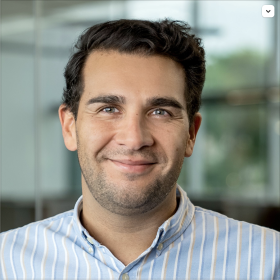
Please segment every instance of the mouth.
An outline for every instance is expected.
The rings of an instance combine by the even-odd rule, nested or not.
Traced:
[[[109,159],[114,165],[117,169],[123,172],[128,173],[139,173],[137,174],[145,173],[155,166],[155,164],[157,163],[144,160],[133,161],[131,160],[115,160]]]

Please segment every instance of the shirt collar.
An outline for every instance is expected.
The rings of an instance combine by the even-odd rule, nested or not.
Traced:
[[[176,196],[178,203],[179,201],[179,206],[175,214],[172,216],[161,225],[158,230],[157,235],[152,245],[156,246],[158,243],[162,243],[166,247],[181,235],[186,229],[189,226],[194,215],[195,209],[194,205],[190,201],[185,191],[177,184],[176,192]]]
[[[81,195],[76,202],[73,213],[74,225],[76,233],[79,236],[83,235],[83,231],[84,233],[85,229],[81,223],[80,218],[80,214],[83,208],[83,196]]]
[[[151,247],[155,247],[159,243],[163,243],[165,248],[167,246],[182,234],[189,225],[194,215],[195,206],[192,204],[187,196],[186,192],[177,184],[176,192],[176,196],[178,203],[179,201],[179,206],[175,214],[163,223],[158,229],[156,237],[152,243]],[[80,196],[75,205],[74,210],[74,224],[76,232],[78,236],[86,237],[90,237],[88,232],[81,223],[80,218],[80,214],[82,210],[83,206],[83,196]],[[99,244],[95,239],[93,243]]]

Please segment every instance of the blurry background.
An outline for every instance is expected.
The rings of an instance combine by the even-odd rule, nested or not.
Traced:
[[[81,194],[80,172],[76,152],[69,152],[64,145],[57,111],[60,104],[64,84],[63,71],[78,35],[86,28],[96,23],[122,18],[147,19],[155,20],[166,18],[188,21],[198,36],[202,37],[207,55],[207,72],[201,111],[203,119],[193,156],[185,161],[178,183],[185,189],[194,204],[225,214],[233,218],[259,224],[279,230],[280,203],[279,192],[279,143],[280,127],[279,104],[279,1],[97,1],[1,1],[1,6],[1,189],[1,232],[10,229],[72,209],[77,199]],[[275,5],[275,18],[263,18],[261,14],[262,5]]]

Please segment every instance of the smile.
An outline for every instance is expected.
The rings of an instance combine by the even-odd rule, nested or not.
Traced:
[[[136,173],[140,174],[149,171],[153,166],[154,168],[155,163],[143,161],[138,161],[120,160],[122,161],[116,160],[110,160],[118,170],[119,170],[126,173]]]

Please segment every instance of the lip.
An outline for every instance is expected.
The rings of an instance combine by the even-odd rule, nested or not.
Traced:
[[[145,160],[131,160],[119,159],[115,160],[111,159],[110,160],[114,165],[116,167],[121,171],[131,173],[138,173],[140,174],[145,172],[154,167],[155,163],[156,162],[152,162]]]

